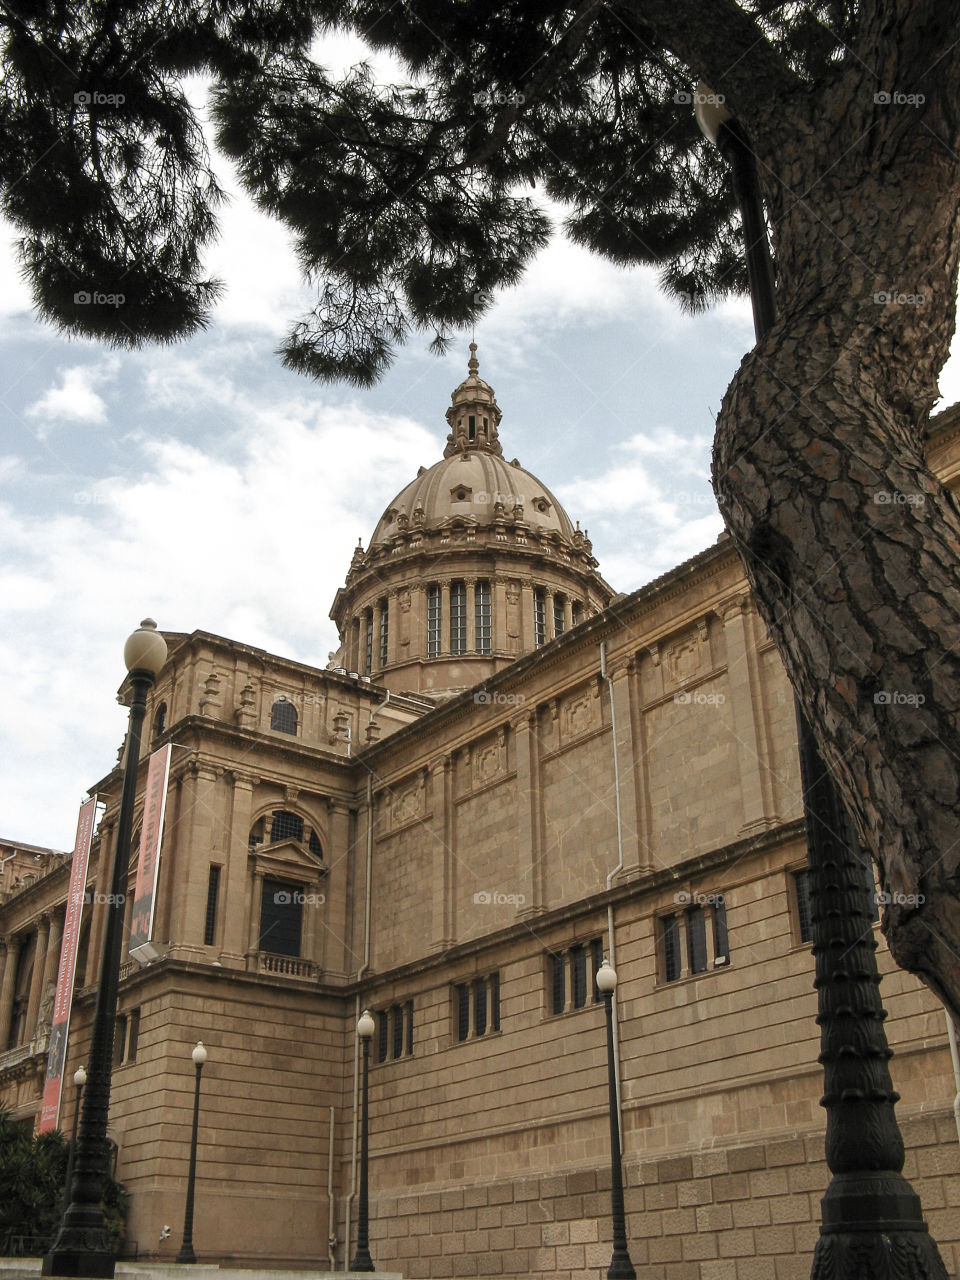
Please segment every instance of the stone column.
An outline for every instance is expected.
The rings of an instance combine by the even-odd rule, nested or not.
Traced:
[[[59,968],[63,923],[63,912],[58,910],[51,916],[47,947],[47,952],[42,984],[41,1003],[51,983],[56,984]]]
[[[545,873],[543,858],[539,748],[536,710],[521,716],[514,728],[515,735],[517,790],[517,861],[518,885],[514,892],[523,893],[527,900],[517,913],[526,916],[540,914],[544,910],[545,888]]]
[[[195,760],[189,764],[183,777],[180,800],[180,811],[174,855],[170,859],[173,880],[178,890],[173,902],[170,937],[177,947],[203,952],[203,930],[210,857],[219,848],[221,804],[216,785],[223,771]]]
[[[525,581],[521,586],[521,651],[531,651],[536,647],[535,638],[534,615],[534,585]]]
[[[248,947],[248,955],[255,955],[259,950],[259,939],[260,919],[264,879],[266,874],[262,871],[256,871],[252,878],[252,893],[249,906]]]
[[[387,663],[391,665],[399,661],[402,656],[399,648],[401,624],[399,599],[396,589],[388,592],[387,601],[388,632],[387,637]]]
[[[749,606],[748,596],[743,593],[721,606],[726,651],[727,679],[736,744],[743,816],[742,835],[766,829],[778,820],[773,810],[773,792],[768,745],[759,718],[761,714],[761,691],[757,686],[758,673],[753,672],[751,642],[747,630],[746,612]]]
[[[649,862],[649,858],[642,856],[639,827],[640,799],[636,769],[637,753],[634,735],[634,699],[631,695],[635,676],[633,662],[622,662],[610,671],[611,683],[609,687],[615,712],[616,726],[616,738],[610,749],[615,752],[619,779],[619,807],[622,839],[623,865],[620,875],[621,880],[640,874],[641,864]]]
[[[353,878],[357,862],[363,852],[355,842],[356,823],[350,807],[341,800],[330,800],[328,808],[328,821],[324,858],[329,873],[321,880],[320,890],[326,897],[323,934],[320,960],[325,970],[345,974],[359,966],[359,961],[351,967],[347,954],[347,903],[348,881]]]
[[[8,934],[6,939],[5,956],[2,984],[0,988],[0,1053],[6,1052],[11,1031],[12,1012],[19,956],[23,940],[22,936],[17,934]]]
[[[372,631],[371,662],[370,671],[366,673],[371,675],[380,669],[380,625],[382,613],[381,604],[378,599],[374,604],[372,610],[372,619],[371,623]]]
[[[545,605],[545,638],[548,643],[552,639],[556,638],[556,634],[554,630],[554,606],[556,593],[552,590],[546,589],[544,593]]]
[[[223,873],[221,883],[221,909],[223,918],[221,963],[233,967],[243,967],[245,951],[247,946],[246,927],[248,907],[247,896],[249,885],[248,866],[249,852],[248,843],[252,820],[254,787],[259,779],[233,770],[230,827],[227,834]]]
[[[407,657],[411,659],[425,658],[427,650],[427,587],[424,583],[418,583],[410,587],[411,604],[409,624],[409,644]]]
[[[39,1006],[42,993],[43,980],[50,923],[48,916],[42,916],[38,924],[27,1010],[24,1039],[24,1043],[29,1043],[34,1037]]]
[[[454,944],[454,926],[455,914],[453,898],[455,871],[454,843],[456,838],[454,806],[453,802],[454,760],[450,754],[431,763],[428,773],[427,807],[431,817],[427,828],[431,882],[432,919],[430,945],[432,950],[442,952]]]
[[[116,824],[118,814],[114,812],[109,821],[101,822],[98,833],[99,839],[99,848],[97,870],[94,886],[94,900],[85,908],[90,914],[90,928],[85,970],[82,983],[84,987],[92,985],[98,981],[100,970],[100,958],[107,913],[107,899],[110,893],[113,860],[117,833]]]
[[[508,647],[506,627],[507,614],[506,585],[505,580],[497,579],[491,583],[492,631],[492,648],[495,653],[502,653],[507,651]]]

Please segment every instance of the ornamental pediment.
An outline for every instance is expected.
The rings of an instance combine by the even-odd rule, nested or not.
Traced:
[[[288,875],[297,874],[312,880],[327,874],[327,867],[323,860],[305,848],[296,840],[288,838],[265,845],[258,845],[250,854],[254,864],[254,871],[268,876],[276,874]]]

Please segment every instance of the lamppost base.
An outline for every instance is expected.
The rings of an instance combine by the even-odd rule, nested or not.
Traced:
[[[353,1260],[350,1265],[350,1270],[354,1272],[375,1272],[375,1267],[368,1248],[360,1248],[357,1252]]]
[[[635,1280],[636,1272],[631,1260],[629,1253],[626,1249],[615,1249],[612,1256],[611,1263],[606,1273],[609,1280]]]
[[[175,1263],[188,1264],[197,1263],[197,1257],[191,1245],[182,1245],[175,1258]]]
[[[88,1250],[73,1248],[59,1248],[54,1247],[43,1258],[41,1274],[45,1276],[74,1277],[83,1277],[92,1280],[112,1280],[115,1274],[116,1256],[112,1251]]]
[[[821,1202],[822,1216],[821,1233],[815,1250],[810,1280],[948,1280],[944,1263],[923,1219],[920,1201],[910,1185],[898,1171],[837,1174]]]

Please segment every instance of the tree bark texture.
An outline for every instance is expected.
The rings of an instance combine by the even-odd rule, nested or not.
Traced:
[[[742,120],[757,152],[773,237],[778,283],[778,323],[744,361],[724,399],[715,438],[713,475],[716,492],[762,614],[864,842],[877,859],[886,896],[883,928],[896,961],[922,978],[960,1019],[960,507],[924,464],[925,429],[953,331],[958,268],[958,16],[935,1],[887,0],[867,6],[858,48],[817,96],[788,86],[781,101]]]

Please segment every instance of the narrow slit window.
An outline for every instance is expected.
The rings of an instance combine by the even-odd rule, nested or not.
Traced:
[[[217,865],[211,865],[209,869],[204,931],[204,945],[213,945],[215,940],[218,898],[221,868]]]

